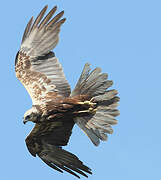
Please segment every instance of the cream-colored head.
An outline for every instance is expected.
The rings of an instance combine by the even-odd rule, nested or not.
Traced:
[[[24,117],[23,123],[25,124],[25,123],[29,121],[36,122],[38,121],[38,117],[42,116],[40,114],[40,113],[36,107],[37,106],[32,106],[32,108],[25,112]]]

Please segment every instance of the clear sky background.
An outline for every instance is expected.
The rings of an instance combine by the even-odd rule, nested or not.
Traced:
[[[109,76],[114,82],[113,88],[118,89],[121,98],[120,107],[121,114],[118,118],[119,124],[114,127],[114,134],[110,136],[108,142],[101,143],[99,147],[94,147],[84,133],[77,127],[73,128],[73,133],[68,146],[66,149],[74,153],[87,165],[93,169],[93,175],[88,178],[94,180],[104,180],[108,179],[113,180],[149,180],[153,179],[157,180],[161,180],[161,119],[159,114],[161,110],[160,102],[161,98],[160,94],[161,90],[161,0],[102,0],[98,1],[88,0],[70,0],[66,1],[60,0],[30,0],[26,1],[18,0],[7,0],[1,1],[0,12],[1,23],[0,28],[1,51],[0,90],[1,110],[0,125],[0,180],[27,180],[31,179],[48,180],[58,179],[65,180],[74,180],[76,178],[66,173],[62,174],[53,170],[45,165],[39,158],[33,158],[29,153],[25,144],[25,138],[32,128],[34,124],[30,123],[24,126],[22,119],[24,112],[31,107],[31,100],[24,88],[15,77],[14,66],[15,55],[19,48],[23,32],[26,25],[31,16],[35,17],[44,6],[48,3],[50,10],[53,6],[58,5],[58,11],[65,10],[65,16],[67,20],[63,26],[60,36],[60,42],[54,51],[62,64],[64,68],[64,72],[73,89],[84,65],[87,62],[91,63],[93,68],[97,66],[102,67],[103,72],[107,72]]]

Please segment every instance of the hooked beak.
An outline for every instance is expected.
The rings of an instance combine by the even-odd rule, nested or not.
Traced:
[[[23,116],[23,123],[26,124],[29,120],[29,118],[24,118]]]
[[[28,121],[29,120],[23,119],[23,123],[26,124]]]
[[[26,122],[30,121],[30,116],[29,115],[25,117],[23,117],[23,123],[26,124]]]

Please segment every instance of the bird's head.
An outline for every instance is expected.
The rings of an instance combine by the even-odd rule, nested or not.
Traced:
[[[23,123],[26,124],[26,122],[31,121],[36,123],[38,120],[40,116],[40,114],[38,110],[34,105],[32,108],[25,112],[23,120]]]

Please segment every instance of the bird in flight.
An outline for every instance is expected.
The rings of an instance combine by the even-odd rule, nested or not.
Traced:
[[[66,171],[71,174],[79,178],[79,174],[88,177],[87,174],[92,174],[91,169],[85,165],[79,159],[77,156],[63,149],[62,146],[66,146],[71,135],[73,126],[76,124],[84,131],[94,145],[98,146],[101,141],[107,141],[107,134],[112,134],[113,130],[111,125],[117,124],[115,117],[120,114],[117,108],[119,99],[117,90],[113,89],[109,89],[113,83],[108,77],[107,73],[102,73],[100,68],[95,68],[92,72],[90,69],[90,65],[86,63],[76,86],[72,92],[63,72],[62,67],[57,58],[52,50],[56,47],[59,39],[59,34],[61,26],[65,21],[66,19],[62,18],[64,11],[60,12],[54,18],[53,16],[57,9],[56,5],[44,18],[44,16],[48,6],[45,6],[34,21],[32,16],[25,29],[20,48],[15,59],[15,68],[16,76],[27,90],[32,100],[32,107],[24,115],[24,124],[29,121],[35,122],[35,126],[25,140],[27,147],[32,156],[41,158],[42,161],[52,168],[60,172]]]

